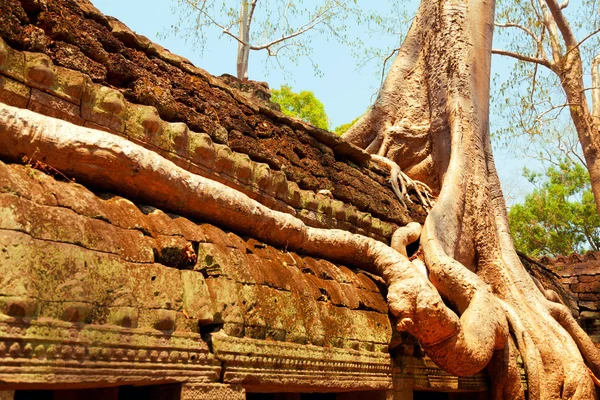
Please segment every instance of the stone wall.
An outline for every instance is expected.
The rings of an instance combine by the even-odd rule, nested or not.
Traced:
[[[559,279],[562,284],[570,293],[576,301],[576,306],[580,323],[595,343],[600,344],[600,252],[589,252],[584,255],[577,254],[573,254],[569,256],[559,256],[555,258],[547,257],[542,257],[539,261],[552,271]]]
[[[248,96],[147,39],[131,31],[119,21],[103,15],[87,2],[57,0],[24,7],[16,0],[0,0],[0,13],[12,16],[0,30],[0,35],[5,41],[0,59],[0,74],[4,75],[0,97],[6,103],[30,108],[42,113],[121,134],[152,148],[192,170],[231,185],[273,208],[293,213],[315,226],[339,227],[380,238],[389,236],[394,224],[403,225],[414,219],[421,220],[425,216],[418,207],[408,211],[399,205],[384,175],[368,168],[368,154],[333,135],[280,113],[263,100]],[[329,189],[336,200],[315,196],[314,191]]]
[[[384,388],[390,385],[391,367],[388,348],[392,331],[386,303],[376,278],[341,266],[272,247],[251,238],[244,238],[200,221],[193,221],[110,194],[93,192],[76,183],[60,181],[28,165],[0,164],[0,365],[15,364],[13,369],[0,368],[1,382],[40,385],[48,378],[41,372],[53,367],[55,384],[121,383],[171,379],[187,382],[217,381],[230,361],[232,368],[251,365],[254,378],[273,368],[274,359],[290,359],[284,363],[293,372],[297,370],[327,373],[332,379],[311,385],[330,387]],[[110,372],[77,374],[67,368],[83,368],[91,372],[110,365]],[[232,338],[242,339],[231,349],[223,350]],[[264,359],[245,362],[237,353]],[[321,357],[338,361],[327,366],[317,361]],[[212,334],[224,334],[225,339],[211,338]],[[26,366],[31,375],[22,375]],[[297,382],[308,381],[309,374]]]
[[[0,392],[16,389],[57,389],[173,383],[182,383],[181,399],[244,398],[244,390],[282,392],[410,391],[409,387],[431,390],[485,390],[483,375],[462,379],[445,374],[421,355],[397,358],[398,369],[389,354],[389,344],[400,345],[403,339],[393,333],[382,281],[361,271],[280,249],[197,220],[191,220],[139,202],[134,193],[104,193],[102,181],[80,185],[45,163],[43,154],[31,153],[0,160]],[[124,137],[155,152],[190,171],[228,185],[271,208],[294,215],[310,226],[343,229],[388,242],[396,227],[425,217],[420,206],[402,207],[393,194],[386,173],[369,165],[369,155],[331,134],[279,113],[264,94],[259,99],[235,88],[238,82],[216,78],[98,11],[86,0],[0,0],[0,102]],[[318,194],[327,189],[333,195]]]

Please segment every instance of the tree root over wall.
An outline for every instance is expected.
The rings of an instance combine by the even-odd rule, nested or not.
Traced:
[[[327,230],[308,227],[291,215],[273,211],[231,188],[191,173],[152,152],[115,135],[78,126],[0,104],[0,156],[17,160],[34,155],[41,161],[85,183],[111,190],[181,214],[205,220],[275,245],[365,269],[383,277],[389,287],[387,300],[391,311],[399,320],[397,328],[414,334],[437,365],[456,375],[470,375],[487,367],[492,381],[492,392],[494,399],[519,399],[525,397],[516,361],[520,354],[528,376],[528,399],[593,399],[597,395],[585,363],[600,376],[600,354],[564,305],[548,301],[521,264],[509,235],[505,205],[492,157],[488,124],[489,76],[493,5],[489,0],[451,1],[424,0],[374,107],[345,136],[374,154],[394,160],[411,178],[428,184],[439,195],[426,220],[421,237],[427,271],[408,261],[404,246],[417,236],[419,228],[409,225],[393,236],[393,248],[366,237],[339,230]]]
[[[459,374],[469,373],[486,364],[492,380],[492,393],[494,399],[519,399],[525,396],[515,359],[520,355],[524,363],[528,380],[528,399],[596,399],[595,388],[585,364],[598,376],[600,369],[599,352],[565,306],[548,300],[522,266],[509,234],[505,203],[491,153],[488,114],[490,70],[494,9],[494,0],[423,0],[416,17],[373,107],[345,134],[345,138],[372,153],[396,162],[408,176],[428,184],[438,197],[425,222],[421,238],[429,278],[444,299],[457,311],[459,328],[446,338],[436,333],[430,336],[417,318],[411,331],[421,340],[428,354],[444,369]],[[445,323],[457,323],[444,314],[437,317]],[[391,308],[398,312],[395,305],[395,292],[391,292]],[[438,309],[428,311],[435,315]]]

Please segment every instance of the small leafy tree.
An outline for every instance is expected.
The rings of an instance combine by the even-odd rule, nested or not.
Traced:
[[[312,50],[311,41],[318,35],[324,34],[341,42],[354,46],[360,43],[360,38],[350,39],[351,27],[366,20],[376,21],[374,15],[365,15],[356,4],[356,0],[343,1],[339,0],[325,0],[314,6],[305,5],[303,0],[278,0],[274,1],[256,0],[226,0],[218,1],[196,0],[177,0],[177,9],[182,17],[179,23],[172,27],[175,33],[195,39],[202,50],[210,36],[209,28],[217,28],[224,35],[236,41],[238,45],[237,62],[237,78],[248,79],[248,63],[250,51],[266,51],[269,56],[276,57],[282,55],[293,62],[304,56],[310,56]]]
[[[360,118],[360,116],[351,121],[351,122],[340,125],[339,126],[335,128],[334,133],[339,136],[343,135],[346,131],[352,127]]]
[[[580,164],[572,162],[565,158],[558,166],[551,166],[542,174],[533,172],[526,169],[523,174],[538,187],[526,197],[523,203],[515,205],[511,208],[508,215],[510,229],[514,239],[516,247],[523,252],[534,256],[568,254],[575,252],[581,252],[588,249],[600,250],[600,219],[597,213],[587,170]]]
[[[600,18],[597,0],[582,0],[573,6],[566,0],[560,3],[556,0],[499,0],[495,25],[505,48],[492,50],[494,54],[511,57],[517,61],[508,79],[500,86],[495,103],[510,120],[507,128],[498,132],[501,137],[513,136],[525,133],[533,136],[545,133],[564,110],[569,112],[570,118],[577,133],[591,181],[597,207],[600,208],[600,90],[598,65],[600,61]],[[593,82],[591,87],[585,85],[584,76],[585,72],[591,72]],[[589,104],[586,94],[591,91],[593,102]]]
[[[279,89],[273,90],[271,100],[280,105],[283,113],[287,115],[299,118],[319,128],[329,130],[329,125],[328,118],[323,103],[315,97],[314,93],[310,91],[302,91],[298,93],[294,93],[289,85],[282,85]]]

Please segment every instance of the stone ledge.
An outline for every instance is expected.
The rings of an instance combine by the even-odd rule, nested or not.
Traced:
[[[435,364],[429,357],[425,356],[422,358],[411,356],[401,356],[396,359],[396,365],[393,370],[393,386],[395,390],[407,388],[415,390],[456,391],[462,392],[469,391],[484,391],[488,389],[487,378],[485,373],[481,372],[475,375],[464,377],[458,377],[450,374],[444,371]]]
[[[125,100],[122,94],[117,90],[92,83],[88,76],[82,73],[54,65],[48,56],[37,53],[19,52],[10,48],[0,37],[0,100],[10,105],[29,109],[45,115],[124,136],[138,144],[158,152],[183,168],[226,184],[275,209],[295,215],[311,226],[344,229],[383,241],[389,240],[396,226],[358,210],[354,206],[300,189],[294,182],[289,182],[283,172],[273,170],[266,164],[252,161],[246,154],[233,152],[226,146],[214,143],[208,134],[190,131],[184,123],[169,123],[161,120],[155,107],[133,104]],[[330,133],[318,129],[285,116],[285,122],[291,125],[298,124],[322,143],[346,155],[352,153],[352,147]],[[362,163],[369,155],[360,150]],[[188,63],[180,60],[175,65],[185,65],[193,69]],[[159,46],[158,53],[169,52]],[[170,54],[164,59],[168,61],[175,55]],[[280,120],[282,115],[272,115]]]
[[[46,387],[77,388],[123,384],[150,384],[158,382],[214,382],[219,379],[221,367],[219,363],[210,352],[206,343],[202,341],[199,335],[174,333],[169,335],[136,329],[130,329],[73,324],[56,321],[30,321],[26,323],[19,319],[5,317],[0,323],[0,390],[16,388],[23,389],[29,385],[39,389]]]
[[[247,391],[260,387],[261,391],[285,392],[304,391],[337,391],[382,390],[391,389],[392,366],[389,354],[346,349],[326,348],[316,346],[233,338],[220,333],[212,335],[213,350],[216,358],[223,362],[224,373],[223,383],[241,384]]]

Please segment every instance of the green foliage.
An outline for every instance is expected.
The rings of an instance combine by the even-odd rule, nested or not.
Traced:
[[[325,111],[323,103],[317,99],[312,91],[302,91],[298,93],[292,92],[291,87],[287,85],[282,85],[280,89],[272,90],[271,102],[272,101],[280,105],[283,113],[290,116],[302,119],[303,121],[308,122],[317,127],[327,130],[329,129],[329,124],[327,115]]]
[[[517,249],[532,256],[568,254],[575,252],[581,252],[588,249],[598,250],[600,246],[600,219],[597,213],[587,170],[583,166],[564,159],[559,165],[550,167],[542,174],[525,170],[524,175],[538,187],[525,198],[524,202],[513,206],[508,213],[509,225]]]
[[[343,124],[335,128],[334,133],[339,136],[343,135],[346,131],[356,123],[361,117],[359,116],[350,122],[345,124]]]

